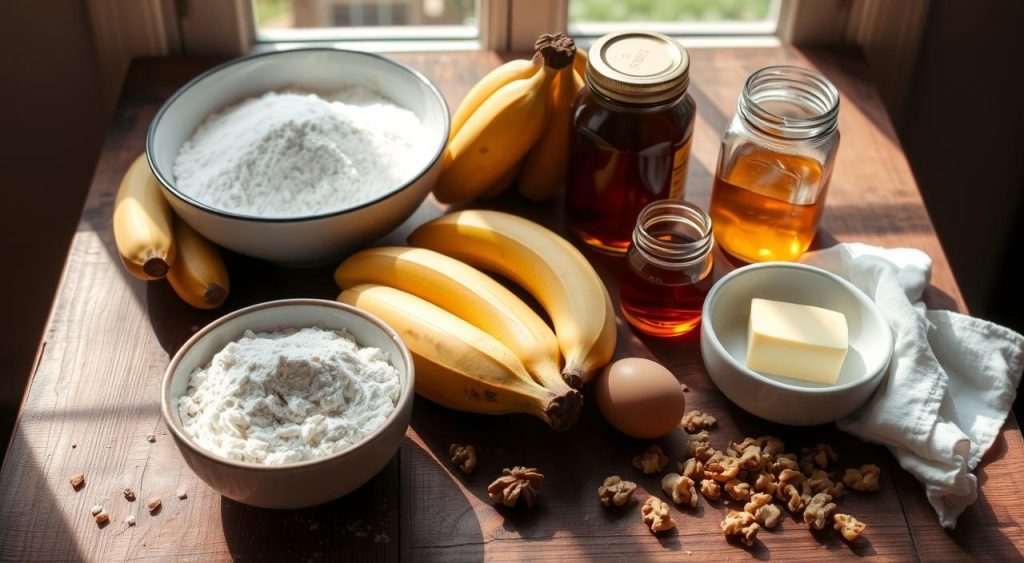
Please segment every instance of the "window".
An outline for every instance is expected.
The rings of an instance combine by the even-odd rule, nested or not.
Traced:
[[[473,39],[479,36],[477,21],[478,7],[477,0],[251,0],[257,41],[334,41],[348,39]]]
[[[573,36],[592,37],[623,29],[655,30],[674,35],[764,35],[776,33],[781,0],[679,0],[655,2],[647,0],[569,0],[568,11],[569,31]]]

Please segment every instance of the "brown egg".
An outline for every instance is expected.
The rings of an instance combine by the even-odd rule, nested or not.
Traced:
[[[672,373],[662,365],[644,358],[625,358],[614,362],[605,368],[595,381],[595,395],[599,410],[610,424],[623,433],[633,437],[649,439],[664,435],[676,428],[685,412],[685,399],[683,388]]]

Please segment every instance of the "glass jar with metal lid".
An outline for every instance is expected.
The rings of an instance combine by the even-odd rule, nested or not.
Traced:
[[[588,244],[613,252],[626,252],[639,213],[647,204],[660,199],[679,199],[683,197],[696,105],[688,92],[690,63],[688,53],[674,40],[658,33],[622,32],[604,36],[590,47],[585,79],[586,85],[575,101],[566,194],[566,210],[569,226]]]
[[[745,261],[796,260],[808,249],[819,227],[839,141],[838,120],[840,99],[837,90],[825,77],[808,69],[791,66],[772,66],[754,72],[747,80],[738,100],[736,114],[723,135],[709,213],[715,224],[715,237],[725,251]]]

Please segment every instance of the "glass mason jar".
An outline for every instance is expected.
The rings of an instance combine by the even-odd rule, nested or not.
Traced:
[[[658,199],[683,198],[696,106],[687,89],[689,82],[689,56],[675,40],[657,33],[624,32],[603,36],[590,48],[585,78],[586,86],[575,99],[566,191],[566,211],[569,227],[588,244],[612,252],[625,252],[638,215],[645,205]]]
[[[681,336],[692,332],[700,323],[704,299],[712,284],[714,238],[711,219],[700,207],[684,201],[663,200],[651,203],[641,211],[632,234],[632,242],[628,249],[625,270],[620,286],[620,304],[624,318],[639,331],[655,336],[666,337]]]
[[[820,74],[803,68],[788,66],[774,66],[759,70],[748,77],[738,101],[736,113],[723,135],[709,213],[715,225],[715,237],[724,250],[745,261],[796,260],[808,249],[819,227],[839,141],[838,121],[839,96],[835,87]]]

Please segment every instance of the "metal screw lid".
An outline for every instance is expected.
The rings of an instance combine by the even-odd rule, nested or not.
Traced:
[[[687,89],[689,81],[689,56],[685,49],[676,41],[662,34],[650,32],[620,32],[606,35],[597,40],[590,48],[586,73],[587,84],[601,94],[618,101],[637,104],[649,104],[667,101],[683,94]]]

